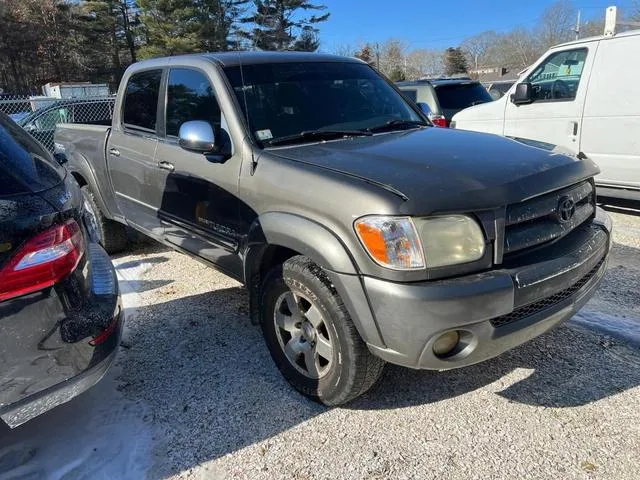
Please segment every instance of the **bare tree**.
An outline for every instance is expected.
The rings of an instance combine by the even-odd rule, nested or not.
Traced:
[[[406,69],[406,57],[405,53],[408,47],[403,41],[396,39],[390,39],[380,46],[380,53],[379,68],[385,75],[398,77],[400,72],[404,73]]]
[[[331,54],[338,55],[348,57],[352,57],[356,55],[358,49],[354,48],[351,44],[345,44],[335,44],[331,49]]]
[[[438,50],[419,49],[411,52],[406,56],[407,60],[407,66],[406,75],[407,79],[413,80],[428,77],[436,77],[444,74],[443,52]]]
[[[468,64],[477,69],[481,66],[486,66],[491,63],[489,56],[490,51],[499,41],[499,35],[493,31],[486,31],[468,38],[464,40],[460,46],[466,55]]]
[[[573,31],[576,21],[577,15],[577,11],[570,0],[558,0],[546,9],[541,16],[539,25],[536,32],[538,36],[541,48],[545,50],[551,46],[571,40],[574,35]]]

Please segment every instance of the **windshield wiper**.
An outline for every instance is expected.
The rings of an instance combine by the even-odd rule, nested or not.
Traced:
[[[428,124],[422,121],[395,119],[387,122],[381,125],[376,126],[368,128],[364,131],[368,132],[375,133],[394,130],[399,129],[404,129],[420,127],[428,126]]]
[[[352,137],[357,136],[370,136],[373,134],[369,131],[353,130],[310,130],[274,139],[267,143],[272,146],[289,144],[313,140],[328,140]]]

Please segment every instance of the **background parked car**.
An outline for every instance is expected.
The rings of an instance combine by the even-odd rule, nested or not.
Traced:
[[[502,81],[496,81],[483,84],[493,99],[497,100],[503,97],[509,90],[512,87],[516,80],[504,80]]]
[[[453,116],[460,111],[471,106],[492,101],[492,97],[479,82],[466,78],[453,78],[451,79],[441,79],[410,81],[396,83],[398,87],[408,99],[416,103],[424,103],[428,105],[430,110],[429,117],[434,124],[440,127],[448,127]]]
[[[53,139],[56,126],[61,123],[77,123],[101,125],[110,125],[114,106],[115,98],[102,98],[98,99],[65,100],[57,101],[46,107],[41,108],[32,113],[17,119],[17,123],[30,133],[46,147],[51,152],[55,151]]]
[[[10,427],[14,427],[72,398],[96,383],[108,369],[116,353],[122,324],[120,299],[115,271],[106,253],[98,243],[99,238],[93,216],[85,208],[86,202],[75,180],[27,133],[4,114],[0,112],[0,353],[0,416]]]

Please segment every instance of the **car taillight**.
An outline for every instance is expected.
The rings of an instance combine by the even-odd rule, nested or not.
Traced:
[[[54,226],[39,234],[24,244],[0,271],[0,301],[20,296],[47,288],[64,279],[75,270],[85,251],[85,241],[79,225],[72,219],[63,224]]]
[[[434,125],[438,127],[447,128],[448,128],[449,124],[449,123],[445,116],[441,115],[430,115],[429,118]]]

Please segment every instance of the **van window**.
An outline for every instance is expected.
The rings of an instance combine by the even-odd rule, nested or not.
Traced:
[[[167,94],[166,121],[166,135],[178,137],[180,126],[187,121],[201,120],[206,121],[212,126],[217,135],[221,121],[221,111],[208,78],[201,72],[193,70],[176,68],[170,70]]]
[[[156,126],[157,106],[162,74],[162,70],[152,70],[137,73],[131,76],[126,88],[123,111],[123,122],[125,126],[130,128],[147,130],[155,132]]]
[[[570,101],[575,99],[587,54],[587,49],[583,48],[579,49],[571,50],[553,53],[538,66],[529,76],[527,81],[532,84],[532,94],[533,100],[558,101]]]
[[[401,89],[402,94],[409,100],[413,102],[417,102],[417,90],[415,89]]]

